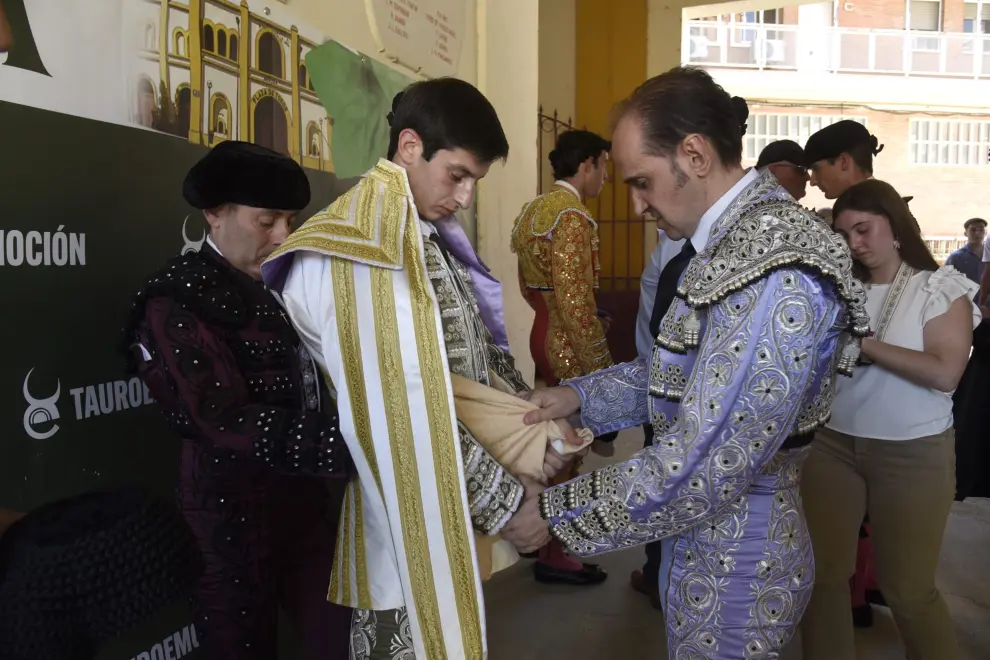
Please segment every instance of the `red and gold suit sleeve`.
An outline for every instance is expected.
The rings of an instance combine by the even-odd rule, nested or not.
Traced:
[[[597,285],[596,255],[597,249],[597,233],[595,227],[587,217],[577,212],[567,212],[559,221],[552,234],[552,267],[553,287],[562,324],[566,331],[577,360],[585,374],[608,367],[613,364],[605,336],[605,331],[597,315],[595,292]]]

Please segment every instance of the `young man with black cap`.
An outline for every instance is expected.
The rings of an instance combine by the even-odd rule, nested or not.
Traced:
[[[796,201],[801,200],[807,193],[808,173],[804,150],[796,142],[789,140],[779,140],[769,143],[761,152],[756,165],[757,170],[769,169],[778,181]]]
[[[131,368],[138,372],[165,413],[168,424],[180,438],[179,507],[198,540],[206,566],[195,596],[196,626],[206,657],[215,660],[275,660],[279,605],[294,622],[306,660],[346,658],[350,611],[327,602],[326,595],[333,560],[340,492],[354,468],[340,431],[336,405],[279,304],[261,282],[261,263],[289,236],[296,213],[310,202],[310,187],[302,168],[288,157],[253,144],[225,140],[191,168],[182,188],[187,203],[203,212],[210,232],[202,251],[174,258],[149,280],[135,300],[123,343]]]
[[[853,120],[842,120],[823,128],[809,138],[804,149],[805,161],[809,167],[811,184],[819,188],[827,199],[836,199],[848,188],[873,176],[873,157],[882,151],[884,145],[879,145],[877,138],[869,133],[865,126]]]

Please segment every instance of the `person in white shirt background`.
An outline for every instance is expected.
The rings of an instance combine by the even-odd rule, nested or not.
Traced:
[[[817,584],[801,628],[805,660],[856,660],[848,583],[855,570],[859,526],[867,512],[871,521],[879,586],[893,614],[909,658],[916,660],[955,660],[958,656],[958,644],[946,604],[935,585],[935,573],[945,526],[955,494],[955,451],[953,437],[952,395],[967,364],[974,329],[981,318],[972,300],[977,285],[951,266],[939,267],[923,242],[918,226],[901,196],[886,182],[870,179],[846,190],[834,205],[834,226],[849,243],[861,279],[867,284],[872,337],[862,341],[862,357],[868,365],[856,370],[852,378],[839,380],[830,422],[818,433],[803,472],[802,497],[815,552]]]

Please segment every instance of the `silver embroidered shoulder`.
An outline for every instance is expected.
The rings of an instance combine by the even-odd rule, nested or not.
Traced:
[[[814,270],[831,281],[845,305],[845,313],[840,321],[849,337],[845,343],[837,366],[840,373],[850,376],[859,356],[860,340],[869,334],[869,318],[866,308],[866,292],[861,282],[852,274],[853,261],[845,240],[792,200],[761,196],[754,202],[751,196],[743,194],[741,204],[727,210],[737,212],[738,220],[728,226],[687,268],[677,293],[686,301],[691,310],[684,320],[683,331],[684,344],[688,347],[698,346],[700,327],[697,311],[708,307],[782,267],[802,267]],[[753,187],[759,190],[763,181]]]

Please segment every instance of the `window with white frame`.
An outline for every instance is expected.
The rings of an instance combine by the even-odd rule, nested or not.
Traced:
[[[752,11],[730,15],[730,29],[731,47],[748,47],[758,40],[759,34],[758,26],[769,24],[774,25],[780,22],[779,18],[782,11],[774,9]],[[777,32],[772,30],[767,32],[766,39],[776,39]],[[754,27],[740,27],[740,25],[751,25]]]
[[[747,129],[743,142],[743,158],[754,162],[768,143],[783,139],[793,140],[803,147],[810,136],[822,128],[842,120],[848,119],[866,125],[868,120],[864,117],[841,115],[810,114],[759,113],[752,113],[747,121]]]
[[[976,166],[987,165],[990,151],[990,121],[968,120],[919,119],[911,118],[909,126],[909,155],[911,164],[926,165]]]
[[[986,4],[980,0],[965,0],[964,7],[963,32],[969,34],[990,34],[990,4]],[[972,52],[975,39],[978,39],[985,44],[983,50],[987,50],[984,37],[977,37],[974,39],[968,39],[963,42],[963,46],[964,52]]]
[[[907,28],[913,32],[939,32],[941,24],[941,0],[907,0]],[[912,50],[919,51],[939,52],[940,47],[940,38],[936,35],[912,35]]]

